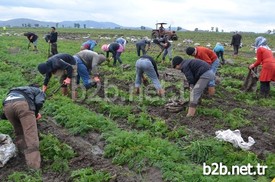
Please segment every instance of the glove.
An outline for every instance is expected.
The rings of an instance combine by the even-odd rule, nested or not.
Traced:
[[[254,64],[251,64],[249,67],[249,69],[253,69],[254,68]]]
[[[43,85],[42,87],[42,91],[45,92],[46,92],[47,88],[47,86]]]
[[[36,120],[38,120],[42,118],[42,116],[39,112],[36,117]]]
[[[71,81],[71,79],[67,77],[63,82],[64,85],[69,85]]]

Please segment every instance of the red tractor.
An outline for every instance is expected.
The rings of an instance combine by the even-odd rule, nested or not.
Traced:
[[[165,30],[166,29],[162,26],[168,24],[166,23],[156,23],[156,29],[153,29],[151,35],[152,39],[167,37],[170,40],[178,40],[178,37],[175,31]]]

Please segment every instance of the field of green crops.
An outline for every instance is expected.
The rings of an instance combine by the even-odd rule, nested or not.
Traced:
[[[271,98],[259,98],[257,93],[247,93],[242,91],[243,82],[248,72],[248,65],[254,62],[255,53],[251,46],[258,34],[243,33],[243,45],[237,58],[232,58],[233,48],[229,46],[225,46],[225,60],[232,60],[235,64],[227,64],[220,67],[217,74],[221,80],[216,89],[216,94],[213,98],[203,97],[202,102],[198,107],[196,116],[192,118],[185,118],[186,110],[176,113],[172,113],[166,110],[164,106],[172,99],[188,99],[189,91],[184,89],[184,84],[180,76],[172,79],[165,77],[166,73],[171,73],[170,63],[167,58],[166,63],[161,64],[161,57],[157,60],[161,83],[167,94],[162,98],[157,96],[152,85],[143,88],[140,95],[134,94],[135,68],[135,62],[138,58],[136,54],[135,44],[129,40],[125,51],[121,56],[123,63],[129,65],[128,69],[105,62],[100,66],[99,71],[101,75],[102,87],[90,89],[87,99],[83,100],[84,92],[79,89],[79,100],[75,102],[59,93],[51,94],[59,87],[58,78],[52,78],[47,91],[47,100],[41,111],[42,115],[42,120],[38,122],[42,160],[42,168],[38,171],[28,170],[23,159],[19,157],[12,158],[4,167],[0,168],[0,181],[33,182],[69,181],[82,182],[91,181],[132,182],[136,181],[153,182],[164,181],[183,182],[230,182],[270,182],[275,176],[275,127],[274,123],[275,113],[275,88],[272,82]],[[28,29],[14,28],[0,34],[0,100],[4,99],[9,89],[13,87],[27,85],[34,82],[42,85],[44,77],[37,70],[38,64],[47,60],[49,45],[44,41],[43,36],[48,33],[49,29]],[[150,37],[150,31],[132,30],[125,30],[61,29],[56,29],[59,34],[58,45],[58,52],[73,55],[79,51],[81,43],[85,41],[85,37],[89,35],[91,39],[96,39],[100,42],[94,51],[101,52],[100,48],[102,44],[111,43],[119,36],[140,38],[146,36]],[[190,58],[185,54],[184,49],[197,43],[204,46],[210,43],[212,49],[217,42],[230,44],[232,33],[202,32],[178,32],[179,40],[173,42],[173,56],[179,55],[185,58]],[[254,138],[256,142],[249,151],[244,151],[239,148],[235,148],[232,144],[215,139],[215,131],[228,129],[234,130],[239,129],[246,142],[249,135]],[[27,31],[32,31],[39,34],[38,53],[27,48],[28,41],[22,34]],[[1,120],[0,125],[0,132],[14,137],[12,126],[7,120]],[[271,49],[275,49],[275,35],[262,35],[267,38]],[[158,47],[153,45],[148,54],[155,58],[159,52]],[[241,168],[241,172],[233,174],[231,170],[232,165]],[[194,42],[188,45],[182,41],[189,38]],[[211,167],[212,173],[208,175],[209,169],[206,165]],[[260,166],[266,166],[265,170],[261,170]]]

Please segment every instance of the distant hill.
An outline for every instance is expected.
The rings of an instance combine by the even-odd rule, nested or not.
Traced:
[[[7,27],[51,27],[53,26],[61,28],[83,28],[87,28],[108,29],[139,29],[140,31],[141,27],[130,27],[122,26],[112,22],[100,22],[89,20],[70,21],[52,22],[42,21],[30,19],[20,18],[16,19],[13,19],[5,21],[0,21],[0,27],[6,26]],[[147,27],[142,27],[147,30],[151,30],[153,28]],[[177,30],[177,27],[171,27],[171,30]],[[182,29],[179,31],[187,31],[186,29]]]
[[[109,22],[98,22],[89,20],[83,21],[69,21],[55,22],[51,22],[41,21],[30,19],[19,18],[17,19],[13,19],[5,21],[0,21],[0,26],[15,27],[24,27],[22,26],[31,27],[46,27],[57,26],[58,23],[58,27],[71,28],[69,27],[75,28],[73,27],[79,26],[79,28],[84,28],[84,24],[86,27],[87,28],[110,28],[112,29],[117,28],[121,28],[122,26],[115,23]]]

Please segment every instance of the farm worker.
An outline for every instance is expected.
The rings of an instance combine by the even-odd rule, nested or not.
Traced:
[[[10,89],[6,97],[3,101],[3,105],[4,115],[9,121],[12,125],[14,129],[15,135],[15,143],[18,149],[19,153],[24,154],[27,166],[33,169],[40,169],[41,158],[39,150],[39,141],[37,125],[37,121],[42,117],[39,111],[42,107],[44,103],[45,99],[45,95],[39,87],[38,85],[32,84],[33,85],[17,87]]]
[[[217,42],[213,50],[216,54],[219,59],[221,60],[221,64],[225,64],[225,60],[223,56],[224,52],[224,48],[222,44],[219,42]]]
[[[51,48],[51,55],[53,55],[58,54],[57,45],[58,32],[57,34],[56,29],[55,27],[51,27],[51,31],[48,42],[50,44]]]
[[[215,75],[216,73],[220,62],[217,56],[214,51],[213,51],[208,48],[200,46],[196,46],[198,47],[187,47],[186,49],[186,53],[191,56],[193,56],[198,59],[202,60],[206,62],[210,65],[212,70]],[[210,81],[208,85],[208,93],[210,96],[215,94],[215,77]]]
[[[144,37],[144,38],[136,42],[136,44],[137,56],[141,56],[140,55],[141,50],[143,55],[147,54],[146,53],[146,49],[145,51],[146,48],[146,45],[148,45],[147,51],[150,47],[151,46],[151,42],[149,38],[148,37]]]
[[[32,43],[34,47],[33,51],[34,49],[34,51],[38,51],[37,48],[38,36],[35,34],[31,32],[26,32],[28,33],[24,33],[24,37],[25,35],[29,41],[28,46],[28,50],[30,48],[30,44]]]
[[[270,81],[275,81],[275,60],[273,56],[273,54],[271,50],[267,44],[267,39],[261,36],[260,36],[255,39],[256,57],[257,58],[256,62],[255,62],[249,66],[249,69],[252,69],[257,66],[262,65],[262,70],[261,70],[259,79],[260,81],[260,94],[265,98],[269,96],[270,92]]]
[[[167,54],[168,54],[170,62],[171,60],[172,62],[172,45],[170,41],[169,41],[167,37],[160,39],[160,44],[163,48],[162,63],[166,62],[165,61],[165,58]]]
[[[64,53],[60,53],[51,57],[44,63],[39,64],[38,67],[39,72],[44,75],[45,73],[45,77],[42,89],[43,93],[47,90],[47,86],[49,82],[52,75],[53,74],[60,76],[60,82],[62,90],[62,94],[64,95],[68,95],[68,85],[71,85],[72,97],[73,100],[75,96],[76,82],[76,73],[77,71],[76,66],[76,62],[73,56]]]
[[[159,76],[156,63],[154,59],[151,57],[147,55],[143,55],[145,56],[141,56],[136,62],[136,76],[135,83],[136,93],[139,94],[140,92],[140,88],[141,82],[146,85],[148,81],[146,77],[145,78],[144,73],[151,79],[157,91],[157,93],[159,96],[163,96],[164,94],[164,90],[163,90],[159,80]]]
[[[123,48],[120,44],[116,43],[112,43],[110,44],[106,44],[102,45],[101,50],[105,52],[106,52],[106,57],[109,61],[110,60],[109,58],[109,54],[111,51],[112,55],[113,60],[114,58],[113,66],[117,65],[116,64],[117,59],[121,65],[122,63],[122,62],[120,58],[121,52],[123,52],[123,51],[122,47]],[[119,52],[120,52],[120,54],[116,54]]]
[[[96,53],[96,52],[88,50],[82,50],[73,56],[76,61],[77,65],[77,84],[79,84],[81,78],[86,89],[89,89],[96,85],[100,80],[98,76],[99,75],[98,70],[98,66],[103,63],[106,59],[106,58],[104,55]],[[91,81],[90,75],[92,75],[92,79]]]
[[[116,43],[121,44],[124,48],[125,49],[127,43],[127,39],[126,41],[123,36],[120,37],[115,40]]]
[[[197,105],[205,88],[208,86],[209,82],[215,78],[215,75],[212,70],[210,65],[208,64],[204,61],[197,59],[185,59],[185,61],[182,57],[178,56],[175,56],[172,61],[172,64],[173,68],[180,70],[185,76],[189,84],[190,90],[189,106],[188,110],[187,117],[191,117],[195,115]]]
[[[85,49],[93,51],[94,47],[99,43],[95,40],[87,40],[86,42],[82,43],[80,50],[85,50]]]
[[[231,44],[229,45],[233,46],[233,50],[234,52],[233,54],[235,58],[238,54],[239,52],[239,49],[241,45],[242,36],[236,31],[232,37],[231,42]]]

